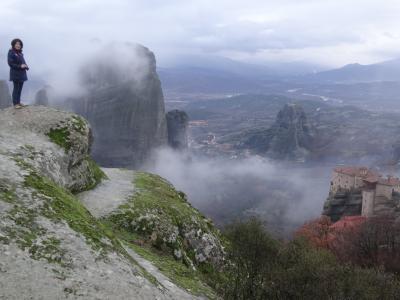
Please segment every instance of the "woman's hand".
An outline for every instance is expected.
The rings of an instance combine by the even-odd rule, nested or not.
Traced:
[[[28,69],[28,66],[25,64],[21,64],[21,68],[24,69]]]

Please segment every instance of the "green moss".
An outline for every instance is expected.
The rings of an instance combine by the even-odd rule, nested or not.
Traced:
[[[14,222],[14,226],[3,227],[0,236],[0,243],[7,244],[14,242],[23,250],[28,251],[32,259],[45,259],[50,263],[57,264],[63,267],[69,267],[69,262],[64,259],[65,253],[61,246],[63,242],[55,237],[51,237],[45,228],[41,227],[36,221],[37,217],[45,217],[54,223],[61,222],[66,222],[71,229],[82,235],[97,254],[99,259],[106,259],[105,254],[113,252],[127,259],[131,264],[136,266],[138,273],[157,286],[163,286],[130,256],[110,228],[96,220],[90,213],[72,193],[59,186],[49,179],[38,174],[32,165],[27,162],[22,158],[22,154],[16,154],[12,158],[21,169],[29,172],[24,181],[24,186],[30,189],[31,195],[38,203],[30,208],[15,195],[15,188],[10,188],[6,181],[0,181],[0,199],[14,205],[6,217]],[[90,167],[96,182],[107,177],[92,159],[88,157]],[[65,280],[66,276],[64,272],[56,269],[52,269],[56,274],[57,278]]]
[[[3,202],[11,203],[15,202],[16,197],[15,193],[15,189],[13,189],[9,187],[0,181],[0,201],[5,201]]]
[[[30,257],[37,260],[41,259],[45,259],[50,263],[56,263],[62,265],[64,268],[70,264],[64,258],[65,251],[59,247],[60,241],[53,237],[42,238],[46,235],[47,230],[41,226],[35,221],[41,208],[31,209],[20,203],[16,203],[13,207],[7,214],[6,218],[13,221],[16,226],[3,228],[8,240],[5,242],[9,243],[12,239],[21,250],[28,251]]]
[[[83,171],[77,175],[78,176],[85,176],[85,178],[74,178],[80,182],[84,182],[84,186],[78,185],[80,186],[75,186],[71,188],[71,192],[75,194],[93,189],[104,179],[109,179],[106,175],[97,164],[91,157],[87,155],[84,159],[79,162],[80,166],[75,165],[76,168],[79,168]],[[84,168],[87,169],[83,172]],[[82,163],[84,166],[82,169]]]
[[[47,196],[48,200],[42,208],[40,214],[55,222],[66,221],[71,229],[83,235],[90,246],[91,244],[92,249],[98,253],[100,259],[105,257],[108,252],[116,252],[128,259],[132,264],[136,265],[140,273],[151,282],[156,285],[161,285],[156,279],[139,265],[125,250],[110,228],[103,224],[93,217],[90,213],[73,194],[60,187],[50,180],[33,172],[25,178],[25,186],[36,189],[41,194]],[[55,244],[53,243],[44,248],[48,250],[54,249]]]
[[[107,217],[108,221],[121,229],[136,233],[142,236],[142,239],[148,242],[167,253],[173,256],[175,250],[181,250],[184,257],[194,260],[194,253],[190,254],[191,248],[185,240],[184,233],[190,230],[200,231],[203,233],[209,233],[219,238],[221,237],[219,231],[213,226],[211,221],[206,218],[196,209],[191,206],[187,201],[186,195],[182,192],[176,190],[169,182],[157,175],[141,172],[136,172],[134,181],[136,192],[132,198]],[[183,262],[191,264],[184,259]]]
[[[44,240],[39,243],[36,243],[29,248],[29,252],[32,258],[37,260],[42,258],[46,259],[50,263],[56,263],[61,265],[64,267],[69,267],[70,263],[65,261],[64,257],[66,251],[60,248],[61,241],[54,237],[49,238]]]
[[[53,142],[63,148],[67,151],[71,149],[72,146],[70,141],[69,140],[70,133],[69,133],[68,129],[64,127],[65,128],[52,128],[47,134],[52,142]]]
[[[138,172],[135,176],[134,184],[138,191],[133,197],[132,201],[130,203],[132,208],[139,213],[154,210],[158,211],[163,215],[171,219],[172,223],[180,228],[195,223],[196,227],[201,229],[205,232],[211,232],[217,236],[219,236],[219,232],[214,227],[207,225],[211,223],[211,221],[207,219],[196,209],[192,207],[184,193],[176,190],[170,183],[158,175],[142,172]]]
[[[95,182],[94,186],[92,188],[98,184],[104,179],[108,179],[107,175],[103,172],[103,171],[97,164],[89,155],[87,158],[86,158],[89,164],[90,173],[93,174],[93,175]]]
[[[83,118],[78,116],[72,116],[71,121],[72,119],[73,128],[77,131],[82,134],[85,134],[85,130],[87,126],[87,124]]]
[[[46,178],[42,177],[35,173],[32,173],[24,179],[26,186],[34,188],[42,194],[50,198],[48,202],[48,207],[43,212],[44,215],[54,221],[66,221],[72,229],[82,234],[94,250],[102,251],[106,251],[113,247],[104,241],[104,237],[108,237],[113,240],[111,236],[108,236],[103,227],[80,202],[74,195],[65,190]]]
[[[188,203],[186,195],[182,192],[175,189],[169,182],[157,175],[141,172],[136,172],[134,181],[136,192],[128,202],[122,205],[111,214],[103,218],[102,222],[108,227],[122,240],[143,257],[153,263],[166,276],[173,282],[185,289],[197,295],[205,295],[210,298],[215,298],[212,288],[206,284],[208,275],[206,264],[194,268],[193,264],[195,253],[185,240],[184,233],[189,227],[207,233],[211,233],[220,239],[221,235],[218,230],[213,227],[212,222],[205,217]],[[165,240],[171,231],[163,232],[162,228],[176,228],[176,239],[172,241]],[[174,258],[174,250],[181,250],[182,257],[178,260]]]
[[[145,259],[149,261],[157,267],[161,273],[162,273],[174,283],[192,294],[199,296],[205,296],[209,299],[215,299],[217,298],[212,288],[205,283],[206,279],[204,274],[194,269],[183,264],[166,254],[148,246],[140,246],[135,243],[139,236],[124,230],[119,230],[114,227],[115,233],[121,240],[125,241],[125,244]],[[110,226],[113,226],[109,223]]]

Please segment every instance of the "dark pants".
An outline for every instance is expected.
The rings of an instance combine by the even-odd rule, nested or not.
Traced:
[[[14,106],[15,105],[20,103],[21,99],[21,94],[24,82],[22,81],[13,81],[14,86],[12,96]]]

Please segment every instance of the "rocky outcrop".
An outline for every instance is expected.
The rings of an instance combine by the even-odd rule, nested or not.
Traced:
[[[94,164],[89,155],[92,139],[91,129],[87,122],[82,118],[76,115],[70,113],[42,107],[28,107],[18,110],[11,108],[1,111],[0,125],[1,129],[1,134],[0,147],[3,151],[7,151],[16,157],[21,157],[31,159],[28,163],[42,174],[49,178],[62,187],[72,191],[77,191],[87,189],[96,184],[97,176],[96,171],[92,168]],[[40,144],[49,139],[55,144],[48,143]]]
[[[362,203],[362,194],[361,190],[342,190],[334,193],[330,192],[328,197],[324,204],[323,210],[322,214],[328,216],[334,223],[340,219],[344,216],[354,216],[361,215]]]
[[[188,122],[189,118],[186,112],[178,110],[172,110],[167,113],[166,117],[167,121],[168,135],[168,143],[172,148],[177,149],[186,149],[188,146]]]
[[[213,261],[207,254],[215,252],[214,243],[204,243],[211,238],[207,235],[217,231],[183,200],[181,207],[176,207],[178,199],[175,195],[168,194],[169,210],[160,211],[161,205],[154,207],[155,201],[165,201],[160,182],[152,182],[153,199],[140,183],[144,180],[139,175],[133,184],[133,171],[114,169],[107,169],[105,174],[89,156],[92,141],[90,127],[86,120],[74,114],[40,106],[33,106],[17,110],[13,108],[0,110],[0,298],[9,299],[129,299],[133,297],[140,299],[191,299],[200,298],[192,294],[215,297],[212,290],[200,282],[197,271],[189,268],[182,271],[168,269],[169,275],[184,272],[186,276],[178,285],[192,289],[190,293],[176,285],[174,276],[167,277],[141,255],[156,257],[155,262],[161,261],[165,264],[166,259],[133,243],[132,238],[135,233],[123,235],[121,224],[133,227],[134,222],[140,223],[141,219],[119,219],[113,224],[113,217],[123,212],[147,216],[155,213],[164,225],[173,220],[183,228],[186,221],[198,222],[198,226],[191,227],[197,236],[186,239],[191,246],[182,246],[187,252],[193,248],[188,257],[206,257],[206,261]],[[180,214],[184,204],[187,208],[184,220],[170,214],[176,209]],[[89,192],[93,191],[94,198],[81,202],[79,196]],[[142,193],[140,202],[134,202],[134,207],[129,205],[135,198],[137,188]],[[171,259],[167,261],[169,266],[183,263]],[[200,231],[206,223],[211,228]],[[96,202],[95,209],[90,204]],[[83,204],[88,204],[89,210]]]
[[[313,136],[312,129],[307,119],[307,117],[302,107],[296,104],[286,104],[283,109],[279,111],[275,122],[270,129],[249,133],[248,137],[241,145],[241,147],[251,148],[260,154],[266,155],[277,159],[306,160],[312,148]]]
[[[37,92],[35,96],[34,103],[36,105],[49,106],[48,88],[44,87]]]
[[[86,96],[79,99],[72,100],[72,110],[87,118],[92,126],[95,139],[93,147],[93,157],[102,165],[108,167],[126,167],[133,168],[139,166],[149,155],[152,149],[167,144],[167,132],[163,94],[160,81],[157,74],[154,54],[145,47],[138,45],[123,45],[122,47],[125,51],[122,56],[114,47],[105,49],[106,54],[101,53],[82,67],[82,82],[87,91]]]
[[[8,86],[7,82],[3,80],[0,80],[0,109],[3,109],[12,106],[12,100],[10,92]]]
[[[106,215],[107,221],[117,226],[121,232],[125,232],[124,236],[135,236],[143,242],[153,246],[190,266],[195,266],[203,264],[210,264],[217,268],[223,265],[224,259],[224,250],[220,238],[220,234],[214,227],[211,221],[205,217],[189,203],[184,193],[178,191],[166,180],[156,175],[142,172],[135,172],[134,179],[136,192],[116,209]]]

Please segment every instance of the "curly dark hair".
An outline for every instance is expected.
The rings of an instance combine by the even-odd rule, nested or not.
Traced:
[[[12,48],[15,49],[15,46],[18,41],[21,45],[21,50],[23,47],[23,43],[21,39],[17,38],[16,38],[12,40],[11,43]]]

